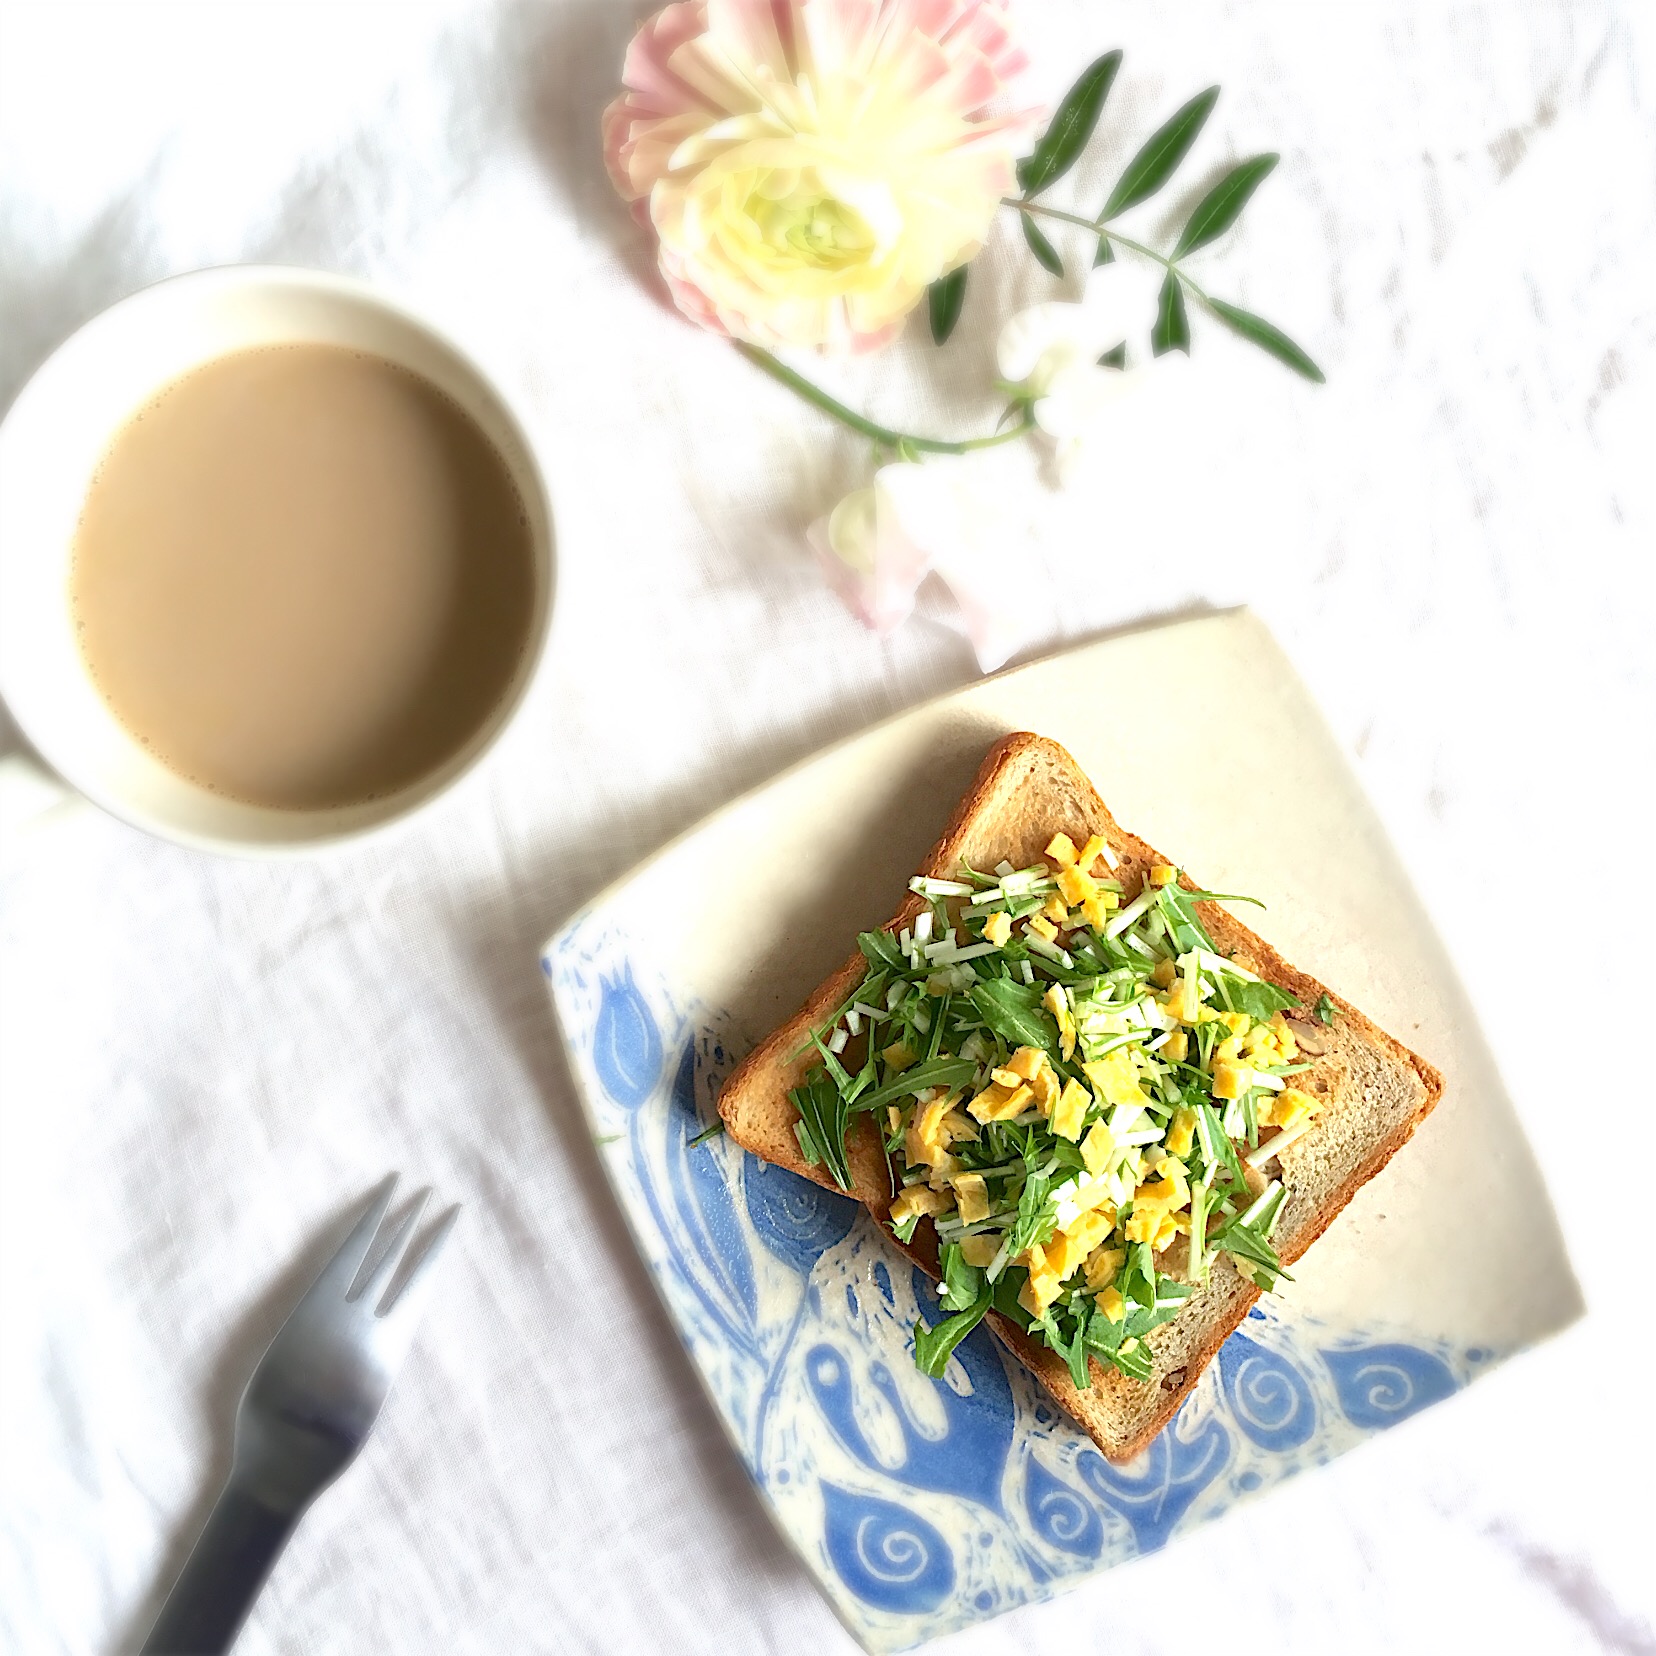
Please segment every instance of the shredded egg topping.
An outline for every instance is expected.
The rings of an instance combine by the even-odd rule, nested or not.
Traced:
[[[1285,1274],[1270,1241],[1286,1196],[1272,1169],[1308,1132],[1325,1100],[1293,1084],[1308,1068],[1284,1012],[1308,1008],[1218,950],[1194,906],[1219,894],[1190,891],[1170,864],[1152,865],[1129,898],[1108,842],[1056,832],[1035,865],[910,882],[928,906],[900,934],[863,933],[866,977],[831,1025],[811,1037],[823,1062],[794,1093],[802,1152],[849,1188],[844,1131],[858,1114],[874,1112],[897,1181],[888,1219],[904,1242],[928,1219],[938,1238],[945,1320],[916,1325],[916,1358],[927,1373],[941,1373],[954,1346],[992,1307],[1059,1353],[1083,1387],[1094,1357],[1139,1380],[1151,1372],[1145,1334],[1174,1316],[1222,1257],[1262,1289]]]

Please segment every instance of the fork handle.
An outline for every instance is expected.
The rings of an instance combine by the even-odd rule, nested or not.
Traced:
[[[220,1656],[230,1648],[301,1513],[275,1511],[233,1481],[221,1493],[139,1656]]]

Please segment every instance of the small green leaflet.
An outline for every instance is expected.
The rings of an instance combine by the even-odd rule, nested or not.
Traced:
[[[1037,985],[1025,985],[1006,979],[994,979],[973,984],[970,998],[979,1015],[992,1032],[1009,1043],[1046,1049],[1055,1048],[1057,1041],[1057,1025],[1040,1006],[1043,991]]]
[[[1253,193],[1279,162],[1279,155],[1269,154],[1253,158],[1238,165],[1225,174],[1194,209],[1172,254],[1175,260],[1214,241],[1234,225]]]
[[[1092,1351],[1107,1358],[1114,1352],[1126,1335],[1125,1321],[1113,1321],[1100,1310],[1091,1320],[1087,1333],[1087,1344]]]
[[[831,1031],[839,1022],[851,1005],[858,1000],[873,1006],[878,1006],[890,974],[882,964],[871,967],[862,980],[817,1028],[822,1031]],[[790,1056],[790,1062],[801,1056],[815,1044],[817,1036],[814,1030],[808,1034],[806,1039]]]
[[[897,939],[883,929],[858,934],[858,949],[871,964],[886,967],[899,972],[906,972],[910,969]]]
[[[1320,996],[1313,1013],[1325,1026],[1331,1026],[1338,1012],[1338,1008],[1327,993],[1323,992]]]
[[[1063,267],[1061,258],[1050,241],[1035,223],[1029,212],[1020,213],[1025,240],[1039,263],[1054,276],[1063,276]]]
[[[1224,1130],[1218,1114],[1212,1105],[1204,1103],[1199,1106],[1208,1131],[1208,1141],[1212,1143],[1223,1167],[1236,1183],[1245,1186],[1246,1182],[1242,1167],[1231,1140]]]
[[[1053,1142],[1050,1150],[1062,1168],[1078,1174],[1086,1170],[1085,1156],[1078,1143],[1059,1138]]]
[[[850,1113],[848,1104],[825,1069],[816,1069],[789,1095],[799,1114],[796,1135],[802,1154],[810,1165],[823,1165],[841,1190],[850,1190],[851,1180],[845,1145],[845,1135]]]
[[[1325,383],[1325,374],[1302,349],[1272,324],[1242,308],[1211,298],[1208,302],[1214,312],[1236,332],[1299,374],[1317,384]]]
[[[1140,1341],[1127,1353],[1120,1349],[1129,1337],[1129,1323],[1134,1312],[1123,1322],[1113,1322],[1099,1310],[1092,1317],[1086,1331],[1086,1345],[1089,1353],[1110,1364],[1129,1377],[1141,1381],[1149,1379],[1153,1369],[1148,1348]]]
[[[1026,1176],[1019,1197],[1017,1218],[1008,1233],[1007,1258],[1016,1258],[1033,1245],[1044,1245],[1051,1237],[1056,1227],[1056,1202],[1050,1196],[1053,1181],[1051,1176],[1035,1170],[1035,1160],[1038,1155],[1032,1144],[1025,1152]]]
[[[1125,369],[1127,362],[1127,355],[1125,343],[1121,343],[1099,357],[1099,366],[1115,369]]]
[[[1071,1380],[1079,1391],[1090,1388],[1090,1376],[1087,1365],[1086,1333],[1088,1314],[1088,1301],[1079,1297],[1075,1303],[1078,1314],[1075,1329],[1066,1337],[1050,1307],[1037,1321],[1048,1346],[1064,1359],[1069,1369]]]
[[[921,1215],[917,1213],[911,1213],[907,1219],[892,1225],[892,1231],[899,1241],[906,1243],[911,1241],[919,1222]]]
[[[941,1378],[956,1347],[982,1320],[991,1307],[992,1295],[986,1288],[970,1306],[930,1327],[918,1319],[914,1325],[915,1361],[921,1372],[934,1379]]]
[[[855,1084],[853,1079],[838,1058],[827,1046],[820,1035],[813,1031],[811,1039],[823,1061],[824,1066],[841,1096],[852,1095]]]
[[[1228,984],[1229,994],[1234,1010],[1244,1013],[1257,1022],[1266,1022],[1275,1012],[1299,1007],[1298,999],[1276,985],[1265,982],[1253,982],[1242,980]]]
[[[803,1158],[809,1166],[817,1166],[822,1164],[824,1158],[806,1121],[802,1115],[793,1128]],[[799,1105],[795,1102],[796,1110]]]
[[[950,1311],[964,1310],[973,1305],[984,1291],[985,1281],[983,1269],[965,1264],[961,1248],[956,1244],[944,1244],[940,1256],[943,1279],[942,1304]]]
[[[966,286],[968,266],[964,264],[931,283],[927,291],[930,328],[934,343],[941,346],[950,336],[961,314]]]
[[[1154,1300],[1150,1306],[1135,1306],[1129,1311],[1124,1327],[1124,1334],[1140,1337],[1174,1319],[1183,1308],[1185,1302],[1195,1290],[1193,1285],[1182,1284],[1171,1278],[1160,1275],[1153,1284],[1156,1300],[1168,1302],[1159,1306]]]
[[[1122,1373],[1132,1379],[1143,1382],[1151,1379],[1152,1367],[1149,1349],[1141,1341],[1129,1353],[1118,1349],[1104,1354],[1105,1358]]]
[[[1253,1229],[1233,1221],[1222,1229],[1212,1240],[1220,1248],[1269,1272],[1275,1277],[1293,1281],[1292,1277],[1283,1270],[1279,1257],[1269,1243],[1260,1238]]]
[[[1169,179],[1187,154],[1212,110],[1219,95],[1219,88],[1214,86],[1199,94],[1185,105],[1148,139],[1131,161],[1112,192],[1100,217],[1109,219],[1155,194]]]
[[[1115,1285],[1129,1304],[1148,1308],[1154,1305],[1156,1275],[1153,1252],[1147,1243],[1139,1243],[1129,1247],[1126,1261]]]
[[[1190,338],[1188,317],[1182,284],[1174,271],[1170,269],[1166,274],[1159,294],[1157,315],[1152,331],[1151,340],[1152,354],[1158,357],[1177,349],[1189,354]]]
[[[953,996],[945,995],[940,1000],[934,1015],[930,1038],[926,1055],[927,1061],[934,1061],[940,1056],[942,1039],[947,1025],[949,1005]]]
[[[1179,953],[1185,953],[1199,946],[1216,953],[1216,947],[1195,909],[1194,904],[1197,899],[1208,894],[1187,892],[1175,882],[1160,889],[1157,899]]]
[[[1092,263],[1095,268],[1114,262],[1115,256],[1113,249],[1107,236],[1100,234]]]
[[[939,1058],[913,1066],[882,1086],[860,1096],[857,1101],[858,1111],[871,1110],[896,1099],[936,1086],[952,1087],[964,1085],[976,1074],[976,1066],[971,1060],[956,1058]]]
[[[1161,889],[1157,897],[1178,949],[1181,954],[1198,945],[1214,953],[1220,952],[1196,911],[1195,904],[1199,902],[1247,902],[1264,909],[1264,904],[1251,897],[1202,889],[1186,890],[1176,882]]]
[[[992,1293],[992,1309],[1009,1320],[1021,1330],[1028,1332],[1033,1325],[1033,1318],[1021,1303],[1019,1297],[1028,1277],[1027,1269],[1013,1267],[1006,1270],[995,1284]]]
[[[1017,182],[1026,199],[1040,192],[1071,168],[1089,142],[1122,59],[1122,52],[1116,49],[1098,58],[1084,71],[1061,102],[1049,126],[1031,155],[1017,164]]]
[[[1244,902],[1263,909],[1267,906],[1259,899],[1243,894],[1226,893],[1196,888],[1183,894],[1193,901]]]
[[[715,1123],[688,1140],[688,1148],[695,1148],[723,1134],[725,1126],[722,1120]]]

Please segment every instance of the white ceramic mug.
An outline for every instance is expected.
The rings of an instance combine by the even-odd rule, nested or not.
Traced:
[[[405,819],[443,794],[484,756],[521,703],[545,650],[554,584],[554,538],[546,490],[529,441],[499,392],[461,351],[430,326],[354,279],[299,269],[241,266],[204,270],[164,281],[116,304],[72,335],[35,374],[0,425],[0,695],[34,748],[73,788],[118,817],[158,835],[197,848],[259,856],[303,853],[360,837]],[[164,385],[209,360],[245,347],[299,342],[339,344],[377,354],[424,376],[460,406],[489,438],[509,469],[528,514],[536,569],[534,611],[520,667],[489,719],[450,760],[396,794],[361,804],[316,810],[271,810],[210,792],[166,768],[123,728],[97,692],[78,647],[68,594],[74,532],[95,469],[118,429]]]

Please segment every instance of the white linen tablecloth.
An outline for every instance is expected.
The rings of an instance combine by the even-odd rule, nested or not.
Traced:
[[[693,818],[818,746],[976,672],[940,601],[887,643],[861,631],[826,592],[803,547],[802,526],[859,475],[862,447],[655,302],[646,254],[601,171],[596,124],[641,8],[629,3],[113,4],[0,9],[0,406],[74,325],[154,277],[212,262],[277,259],[365,274],[457,335],[520,404],[547,469],[561,536],[557,620],[546,672],[508,743],[460,795],[400,839],[294,866],[216,860],[154,842],[88,809],[60,812],[4,846],[0,1171],[0,1647],[31,1656],[133,1648],[225,1471],[232,1401],[343,1213],[390,1166],[467,1206],[417,1349],[364,1456],[302,1525],[240,1646],[256,1652],[786,1651],[850,1646],[750,1491],[632,1252],[580,1122],[535,965],[536,946],[588,895]],[[1160,1555],[946,1646],[1135,1652],[1624,1652],[1656,1650],[1649,1247],[1653,356],[1653,33],[1648,5],[1023,4],[1038,82],[1052,94],[1107,45],[1127,48],[1098,162],[1072,181],[1085,203],[1157,120],[1212,80],[1226,92],[1191,170],[1266,148],[1284,157],[1232,240],[1204,257],[1213,288],[1280,320],[1329,370],[1316,392],[1196,319],[1187,403],[1130,425],[1092,483],[1008,496],[1007,575],[1040,595],[1028,655],[1143,617],[1246,599],[1264,613],[1317,693],[1439,915],[1545,1161],[1593,1310],[1585,1323],[1444,1407]],[[934,426],[982,417],[995,318],[1054,289],[1006,229],[946,356],[917,339],[834,379],[893,415]]]

